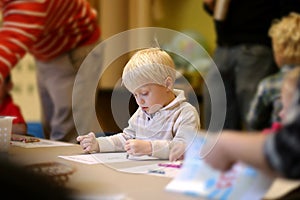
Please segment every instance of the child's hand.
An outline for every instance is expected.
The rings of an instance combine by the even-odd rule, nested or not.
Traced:
[[[93,153],[100,152],[100,149],[94,133],[92,132],[91,132],[86,135],[80,136],[77,137],[77,141],[81,143],[80,144],[82,147],[85,153]]]
[[[179,160],[183,160],[185,151],[186,149],[186,144],[183,142],[174,142],[171,148],[170,152],[169,159],[171,162]]]
[[[141,156],[142,155],[151,155],[152,153],[152,147],[150,141],[139,140],[133,139],[131,139],[126,141],[124,148],[127,152],[128,154]]]

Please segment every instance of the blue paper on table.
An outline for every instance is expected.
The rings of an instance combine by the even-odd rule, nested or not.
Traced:
[[[167,191],[177,192],[189,195],[203,197],[207,199],[224,200],[261,200],[268,190],[274,180],[254,168],[241,163],[235,164],[230,171],[223,173],[212,168],[203,161],[200,156],[200,150],[202,143],[201,137],[192,142],[193,143],[186,153],[182,168],[178,175],[165,187]]]

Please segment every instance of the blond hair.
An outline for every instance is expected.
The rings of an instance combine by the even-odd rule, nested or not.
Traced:
[[[122,82],[127,89],[132,93],[138,88],[149,83],[153,83],[165,86],[165,82],[167,77],[171,78],[174,83],[176,76],[175,65],[173,60],[169,54],[163,50],[159,48],[149,48],[147,49],[139,50],[134,54],[125,66],[123,71],[122,78]]]
[[[290,14],[284,17],[280,20],[277,20],[273,22],[269,30],[269,35],[272,39],[273,43],[273,46],[275,53],[279,53],[286,63],[290,64],[292,63],[296,64],[300,64],[300,16],[298,13],[292,12]]]

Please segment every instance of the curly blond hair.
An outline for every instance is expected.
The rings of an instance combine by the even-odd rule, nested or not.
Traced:
[[[275,54],[279,53],[284,60],[286,64],[300,64],[300,14],[293,12],[290,13],[290,14],[284,17],[280,20],[275,20],[272,24],[269,30],[269,35],[272,39],[273,43],[273,47]]]

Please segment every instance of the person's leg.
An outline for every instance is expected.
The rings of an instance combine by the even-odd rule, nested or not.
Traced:
[[[240,107],[240,114],[244,125],[247,130],[248,128],[246,117],[250,107],[251,102],[254,96],[257,89],[258,83],[265,77],[278,71],[278,67],[275,64],[273,57],[272,49],[268,47],[261,45],[241,45],[235,49],[236,61],[236,66],[235,70],[236,76],[236,92],[238,100]]]
[[[50,123],[53,115],[54,109],[53,103],[48,92],[46,86],[49,84],[46,84],[47,79],[43,76],[47,75],[43,72],[43,68],[37,66],[37,73],[36,71],[37,76],[37,80],[38,94],[40,99],[41,109],[41,122],[44,134],[44,136],[46,139],[50,139],[51,130],[51,126]],[[36,62],[36,65],[38,66],[38,62]]]
[[[219,101],[221,102],[215,104],[217,107],[223,105],[222,102],[227,101],[226,116],[223,129],[240,129],[240,121],[238,113],[238,104],[236,98],[235,91],[234,64],[230,48],[224,47],[218,47],[215,52],[213,59],[219,71],[212,70],[208,73],[206,78],[207,80],[207,86],[211,88],[217,95],[222,93],[217,91],[223,89],[218,86],[216,73],[220,73],[222,77],[225,89],[226,96],[226,100],[219,98],[213,101],[217,102]],[[210,94],[209,96],[206,86],[203,91],[204,97],[205,128],[208,128],[210,121],[211,111]],[[221,110],[221,108],[216,108],[216,110]]]
[[[48,62],[37,62],[38,73],[40,82],[43,82],[44,88],[43,86],[44,91],[41,95],[41,99],[43,107],[44,116],[46,116],[46,124],[50,124],[51,130],[50,139],[75,143],[78,135],[75,128],[72,112],[72,93],[73,85],[76,74],[76,72],[71,63],[68,54],[66,54],[59,57]],[[46,107],[51,102],[52,106],[51,110]],[[43,94],[48,94],[47,96],[43,96]],[[51,113],[47,112],[51,111]]]
[[[97,86],[98,84],[98,80],[83,79],[76,79],[77,73],[82,63],[90,51],[94,48],[96,44],[77,48],[70,52],[48,62],[41,62],[37,61],[37,67],[40,75],[39,79],[40,85],[42,85],[41,99],[45,118],[45,126],[51,127],[51,135],[50,139],[72,142],[76,143],[76,139],[79,131],[81,135],[91,131],[99,134],[102,132],[99,128],[98,120],[93,120],[89,118],[89,115],[83,115],[91,105],[90,99],[94,97],[84,97],[84,100],[80,101],[80,106],[72,107],[72,93],[75,79],[83,81],[76,85],[81,85],[81,84],[88,87],[96,81]],[[80,116],[75,125],[74,118],[75,113]],[[99,64],[101,67],[102,61],[102,57],[99,57]],[[90,88],[83,88],[80,91],[88,90]]]

